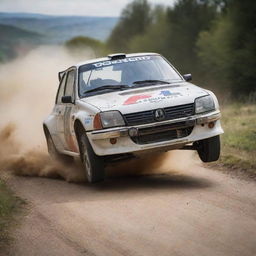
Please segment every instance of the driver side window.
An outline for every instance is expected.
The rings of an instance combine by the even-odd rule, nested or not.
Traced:
[[[75,74],[75,70],[72,70],[68,72],[66,85],[65,90],[64,96],[71,96],[73,100],[74,98],[74,90]]]

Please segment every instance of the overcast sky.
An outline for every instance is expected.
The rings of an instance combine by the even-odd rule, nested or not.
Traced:
[[[22,12],[41,13],[46,14],[69,15],[106,16],[119,16],[121,11],[131,0],[0,0],[0,12]],[[172,5],[176,0],[147,0],[151,3],[156,4]]]

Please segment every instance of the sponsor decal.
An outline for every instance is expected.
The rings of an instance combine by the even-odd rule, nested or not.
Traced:
[[[85,120],[85,124],[90,124],[92,122],[92,118],[90,117],[86,117]]]
[[[177,97],[182,96],[182,94],[178,92],[172,93],[172,92],[168,90],[164,90],[162,91],[156,93],[158,94],[145,94],[135,95],[128,98],[123,104],[124,105],[128,105],[142,103],[155,103],[159,102],[163,100],[170,99]]]
[[[152,96],[150,95],[134,95],[136,96],[132,96],[127,99],[124,103],[123,105],[126,105],[135,104],[139,101],[143,99],[149,98]]]
[[[111,61],[106,61],[102,62],[94,63],[92,65],[97,68],[105,66],[109,66],[112,65],[125,63],[132,62],[147,60],[149,60],[152,58],[149,56],[140,56],[138,57],[133,57],[122,59],[115,60]]]
[[[160,95],[167,96],[169,96],[173,94],[168,90],[163,90],[165,91],[161,91]]]

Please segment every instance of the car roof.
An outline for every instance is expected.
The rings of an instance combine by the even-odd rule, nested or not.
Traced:
[[[110,57],[106,56],[108,57],[97,58],[88,60],[83,62],[77,63],[78,64],[71,66],[73,67],[77,67],[77,68],[84,65],[93,63],[102,61],[106,61],[110,60]],[[144,53],[136,53],[126,54],[126,57],[135,57],[149,55],[159,55],[158,53],[146,52]],[[115,55],[114,53],[113,55]]]

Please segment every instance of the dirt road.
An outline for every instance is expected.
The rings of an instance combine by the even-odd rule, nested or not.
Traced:
[[[23,223],[16,234],[16,242],[10,254],[19,256],[42,255],[95,255],[99,256],[132,255],[159,255],[163,256],[178,255],[229,255],[236,256],[256,255],[256,189],[255,182],[242,180],[213,170],[198,167],[178,174],[157,175],[134,177],[111,178],[101,185],[75,184],[70,184],[64,181],[41,178],[12,177],[8,181],[12,188],[21,196],[31,202],[29,214],[25,218]]]

